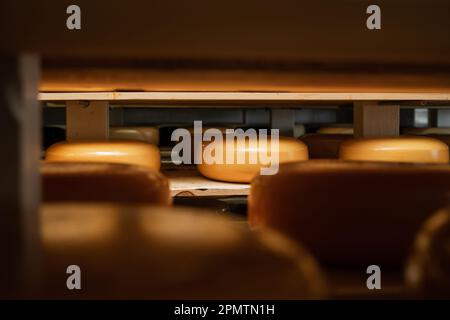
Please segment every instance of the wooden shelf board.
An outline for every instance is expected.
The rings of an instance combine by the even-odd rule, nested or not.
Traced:
[[[181,166],[177,168],[163,168],[162,172],[168,179],[169,177],[171,194],[173,197],[180,196],[196,196],[200,197],[205,196],[225,196],[248,195],[250,188],[250,184],[230,183],[211,180],[204,177],[198,172],[194,166]]]
[[[435,93],[431,92],[397,92],[325,92],[315,93],[261,92],[43,92],[38,95],[39,100],[44,101],[99,100],[104,100],[112,102],[128,102],[132,101],[173,103],[194,102],[202,103],[206,102],[217,103],[233,103],[237,102],[252,103],[262,102],[289,103],[320,102],[371,101],[439,101],[446,102],[450,101],[450,92]]]

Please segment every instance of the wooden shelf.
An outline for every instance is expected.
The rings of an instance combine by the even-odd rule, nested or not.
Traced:
[[[45,93],[40,93],[38,97],[40,101],[63,101],[84,100],[91,101],[98,100],[114,102],[160,102],[173,104],[189,102],[192,103],[235,103],[239,102],[246,103],[266,103],[271,102],[278,103],[299,104],[306,103],[325,102],[329,103],[340,102],[367,101],[439,101],[448,103],[450,100],[450,92],[435,93],[431,92],[416,93],[410,92],[399,93],[391,92],[344,92],[296,93],[258,92],[49,92]]]
[[[214,196],[226,196],[249,195],[250,184],[230,183],[211,180],[204,177],[200,174],[194,166],[176,166],[170,167],[162,168],[161,172],[169,179],[170,183],[171,194],[173,197],[182,196],[195,196],[199,197]]]

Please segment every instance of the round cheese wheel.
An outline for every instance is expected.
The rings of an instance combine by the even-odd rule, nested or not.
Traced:
[[[447,145],[440,141],[435,139],[422,137],[404,137],[395,138],[372,138],[354,139],[343,142],[340,147],[340,159],[358,161],[371,161],[394,162],[425,163],[449,163],[449,149]]]
[[[427,136],[427,137],[439,140],[450,146],[450,128],[445,127],[442,127],[438,128],[413,128],[405,129],[404,132],[406,135],[410,135]]]
[[[317,132],[319,134],[340,134],[353,135],[354,133],[353,125],[351,124],[344,124],[340,125],[330,126],[319,128]]]
[[[336,160],[309,160],[311,161],[281,165],[278,174],[271,176],[260,176],[252,181],[248,204],[248,220],[253,227],[272,227],[305,244],[320,261],[330,264],[355,266],[375,264],[382,266],[394,266],[398,267],[404,263],[415,235],[423,221],[446,202],[446,195],[450,190],[450,165],[423,165],[363,162],[347,162]]]
[[[111,127],[109,130],[109,136],[110,140],[133,140],[146,142],[155,145],[159,145],[159,129],[155,127]]]
[[[335,159],[339,158],[339,149],[341,144],[345,141],[352,139],[352,135],[342,134],[306,134],[299,139],[306,144],[308,148],[309,154],[309,159]]]
[[[93,163],[82,163],[58,162],[46,163],[44,162],[41,167],[41,175],[43,198],[43,202],[97,202],[105,201],[123,203],[139,203],[167,205],[171,203],[171,199],[168,179],[157,171],[138,166],[121,164]]]
[[[160,165],[160,158],[159,149],[152,145],[146,143],[135,141],[81,141],[79,142],[64,142],[55,144],[47,150],[45,160],[48,162],[86,162],[117,163],[130,164],[142,166],[159,171]]]
[[[270,230],[263,230],[253,233],[246,226],[211,213],[192,209],[149,207],[123,207],[103,204],[99,205],[45,205],[41,213],[42,261],[42,291],[45,298],[153,299],[287,299],[320,298],[324,292],[324,280],[316,262],[302,247]],[[80,267],[82,278],[82,290],[66,290],[67,267],[74,264]]]
[[[418,235],[416,239],[412,255],[406,267],[406,284],[412,294],[424,298],[450,298],[450,209],[448,208],[440,211],[431,217],[425,224]]]
[[[265,145],[260,145],[258,139],[256,148],[247,141],[234,141],[234,143],[226,143],[225,137],[221,147],[223,158],[222,164],[207,164],[203,158],[203,164],[198,164],[197,167],[201,174],[208,178],[216,180],[232,182],[248,183],[256,176],[260,174],[261,168],[268,168],[271,164],[262,164],[261,159],[266,155],[272,156],[270,152],[272,146],[270,138]],[[278,164],[282,163],[308,160],[308,150],[306,145],[297,139],[284,137],[280,137],[278,145],[273,147],[275,151],[278,146],[278,162],[273,156],[274,163]],[[226,164],[227,154],[234,155],[234,164]],[[203,150],[207,147],[209,143],[203,143]],[[243,163],[237,163],[239,158],[244,159]]]
[[[403,130],[404,135],[405,134],[412,135],[450,135],[450,127],[430,127],[428,128],[407,128]]]

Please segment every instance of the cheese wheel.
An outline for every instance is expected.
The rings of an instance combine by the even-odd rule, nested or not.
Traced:
[[[234,143],[226,143],[225,137],[223,142],[219,147],[219,143],[216,147],[221,148],[223,157],[222,164],[207,164],[203,158],[203,164],[198,164],[197,167],[201,174],[208,178],[222,181],[246,183],[250,182],[254,177],[260,174],[261,168],[268,168],[271,164],[263,164],[260,159],[265,155],[272,155],[270,152],[272,146],[270,138],[265,145],[261,145],[258,139],[256,148],[247,141],[234,141]],[[278,147],[277,157],[273,156],[273,163],[277,165],[281,163],[301,161],[308,160],[308,150],[305,144],[300,141],[293,138],[280,137],[277,145],[273,146],[276,151]],[[226,163],[227,154],[234,155],[234,164],[230,164]],[[203,143],[203,150],[207,147],[209,143]],[[237,163],[239,158],[244,159],[243,163]],[[278,161],[275,160],[278,156]]]
[[[135,141],[128,141],[124,142],[120,141],[82,141],[78,142],[64,142],[55,144],[48,149],[46,153],[46,162],[85,162],[118,163],[138,165],[155,170],[159,170],[160,166],[160,158],[159,149],[152,145],[146,143]]]
[[[435,139],[439,140],[450,146],[450,128],[444,127],[441,127],[437,128],[413,128],[405,129],[404,132],[407,135],[413,135],[424,136]]]
[[[426,298],[441,298],[450,299],[450,208],[441,210],[430,218],[425,224],[416,238],[412,256],[408,262],[406,269],[406,284],[412,294],[418,296]]]
[[[145,142],[155,145],[159,145],[159,129],[155,127],[111,127],[109,130],[109,136],[110,140],[133,140]]]
[[[404,135],[405,134],[412,135],[450,135],[450,127],[430,127],[428,128],[407,128],[403,130]]]
[[[248,204],[248,220],[253,227],[272,227],[305,244],[320,261],[330,264],[355,266],[375,264],[382,266],[400,266],[404,262],[415,235],[423,221],[446,202],[446,195],[450,190],[450,165],[425,165],[361,162],[345,162],[337,160],[309,160],[311,161],[281,165],[277,175],[269,176],[260,176],[252,181]]]
[[[42,293],[45,298],[146,299],[287,299],[320,298],[324,292],[324,280],[316,262],[302,247],[272,231],[266,230],[254,233],[242,225],[209,212],[192,209],[167,209],[156,207],[120,207],[107,204],[97,205],[45,205],[41,214],[42,256]],[[82,290],[66,290],[67,277],[66,268],[74,263],[82,269]]]
[[[440,141],[435,139],[422,137],[404,137],[395,138],[368,138],[348,140],[341,144],[340,149],[340,159],[358,161],[371,161],[394,162],[423,163],[449,163],[449,149],[447,145]]]
[[[55,162],[53,163],[43,163],[41,167],[41,176],[43,196],[43,202],[91,202],[106,201],[122,203],[139,203],[169,205],[171,201],[168,179],[157,171],[137,166],[120,164]]]
[[[340,134],[353,135],[354,133],[353,125],[351,124],[344,124],[340,125],[330,126],[319,128],[317,132],[319,134]]]
[[[341,134],[306,134],[299,139],[306,144],[308,148],[309,154],[309,159],[335,159],[339,158],[339,150],[340,146],[343,142],[351,139],[353,135]]]

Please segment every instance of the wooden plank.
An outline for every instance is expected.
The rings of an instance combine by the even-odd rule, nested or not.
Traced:
[[[71,141],[82,140],[107,140],[109,133],[109,103],[106,101],[71,101],[73,100],[67,102],[66,113],[66,130],[67,140]]]
[[[355,137],[384,137],[399,136],[400,132],[400,107],[397,105],[380,105],[374,102],[354,103],[354,130]]]
[[[42,53],[46,56],[111,58],[138,57],[150,58],[161,57],[177,59],[190,58],[271,61],[276,60],[287,61],[297,59],[318,63],[344,61],[351,62],[358,61],[383,63],[394,61],[409,63],[428,62],[450,64],[450,39],[448,35],[450,2],[445,0],[377,0],[376,4],[382,8],[382,30],[369,31],[366,27],[367,7],[373,4],[372,0],[345,1],[327,0],[268,1],[252,0],[199,0],[191,2],[183,0],[163,1],[134,0],[98,1],[76,0],[82,11],[82,25],[79,31],[66,29],[66,9],[70,2],[38,0],[28,1],[0,1],[0,51],[13,52],[24,50]]]
[[[36,99],[40,66],[39,58],[34,55],[22,54],[14,57],[0,57],[0,126],[2,155],[0,159],[2,174],[0,181],[0,250],[1,254],[0,273],[0,298],[15,296],[20,290],[22,295],[27,289],[36,284],[31,280],[36,280],[39,273],[39,220],[38,216],[40,197],[40,183],[39,170],[41,126],[41,113],[40,107]]]
[[[249,194],[250,184],[231,183],[216,181],[205,178],[199,173],[195,167],[189,166],[177,166],[179,167],[162,170],[162,173],[169,178],[170,184],[171,194],[173,197],[180,196],[195,196],[199,197],[210,196],[224,196],[245,195]]]
[[[445,101],[450,103],[450,91],[448,92],[435,93],[419,92],[413,93],[407,92],[403,93],[387,92],[368,92],[364,93],[352,92],[330,92],[312,93],[302,92],[292,93],[270,92],[42,92],[38,95],[38,99],[42,101],[77,101],[81,100],[92,101],[96,101],[100,100],[105,101],[169,101],[173,103],[177,103],[185,101],[209,101],[213,102],[217,101],[226,102],[238,101],[247,102],[255,101],[264,102],[276,101],[297,102],[305,101],[309,102],[318,101],[343,101],[347,102],[356,101],[415,101],[419,100],[440,101]]]

